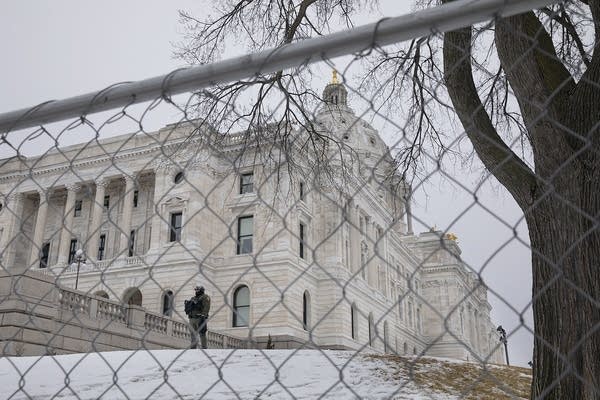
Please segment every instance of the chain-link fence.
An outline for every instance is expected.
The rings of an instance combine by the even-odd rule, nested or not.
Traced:
[[[598,259],[597,146],[600,93],[600,56],[595,53],[600,23],[600,4],[595,0],[558,3],[551,1],[461,0],[312,39],[338,14],[350,25],[353,2],[242,2],[207,24],[183,13],[189,40],[178,55],[188,62],[214,61],[231,34],[248,35],[254,54],[175,71],[149,80],[112,86],[98,92],[0,115],[0,272],[2,369],[5,398],[522,398],[599,398],[600,321]],[[533,297],[524,308],[493,287],[490,260],[514,242],[532,252]],[[508,239],[492,244],[494,251],[482,266],[466,262],[452,228],[474,207],[479,207],[511,233]],[[472,195],[472,200],[441,229],[414,202],[430,183],[440,180]],[[506,370],[495,365],[508,363],[507,341],[519,330],[531,332],[536,340],[529,369]],[[490,209],[479,199],[481,186],[489,182],[508,191],[524,214],[516,222],[504,220],[501,210]],[[493,319],[489,296],[519,321],[505,330]],[[464,183],[459,165],[469,163],[485,167],[475,187]],[[489,227],[481,226],[481,241],[492,236]],[[514,277],[516,290],[530,291],[518,283],[526,278]],[[464,361],[444,364],[439,356]]]

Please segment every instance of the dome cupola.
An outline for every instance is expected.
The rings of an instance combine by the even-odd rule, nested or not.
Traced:
[[[336,70],[333,70],[331,82],[326,86],[323,92],[323,99],[327,104],[336,105],[340,105],[347,106],[347,91],[343,84],[339,82],[337,72]]]

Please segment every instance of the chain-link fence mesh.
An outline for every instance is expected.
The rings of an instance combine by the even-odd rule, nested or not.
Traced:
[[[594,52],[600,14],[597,1],[551,4],[502,1],[458,2],[313,40],[295,41],[332,16],[339,6],[347,19],[346,3],[276,5],[272,2],[248,2],[207,26],[186,16],[191,40],[179,55],[190,62],[219,52],[227,30],[270,20],[272,13],[281,13],[282,31],[271,25],[262,38],[253,37],[256,55],[179,71],[149,81],[113,86],[96,93],[1,116],[0,172],[1,336],[4,375],[17,378],[4,392],[6,398],[364,398],[440,398],[441,389],[458,398],[500,398],[529,397],[529,371],[519,370],[520,382],[493,365],[507,363],[506,342],[519,329],[535,334],[533,395],[543,398],[598,398],[598,334],[597,215],[595,195],[599,92],[598,57]],[[518,307],[483,277],[489,263],[475,265],[464,262],[453,227],[472,207],[479,207],[513,233],[507,240],[495,244],[490,260],[513,242],[529,248],[533,255],[533,298],[526,307]],[[415,194],[440,179],[474,196],[448,227],[436,228],[426,212],[414,209]],[[490,181],[508,190],[525,215],[515,223],[477,199],[481,186]],[[436,383],[424,379],[434,368],[430,356],[475,362],[476,373],[465,370]],[[293,375],[308,376],[318,359],[335,373],[310,394]],[[489,295],[521,321],[506,331],[492,320]],[[387,386],[373,375],[371,385],[355,377],[358,366],[370,360],[389,373]],[[485,166],[476,188],[464,183],[458,165],[467,162]],[[192,385],[180,375],[197,364],[203,366]],[[282,47],[265,51],[262,46],[283,31]],[[81,352],[78,356],[22,359],[13,356],[51,356]],[[200,285],[210,297],[210,310],[196,289]],[[154,378],[135,375],[142,369],[150,369]],[[198,301],[187,311],[183,302],[193,298]],[[198,334],[206,317],[208,334]],[[160,353],[154,349],[180,349],[175,353]],[[534,324],[525,321],[532,308]],[[209,351],[188,350],[205,345]],[[530,234],[521,232],[526,220]],[[106,381],[89,384],[101,375]]]

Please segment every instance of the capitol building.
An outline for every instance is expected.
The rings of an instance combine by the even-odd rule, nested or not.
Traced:
[[[446,357],[504,363],[484,284],[462,261],[456,236],[435,230],[417,234],[412,231],[410,189],[398,173],[388,148],[375,129],[355,114],[348,102],[347,89],[334,78],[323,91],[323,104],[315,111],[313,125],[323,139],[306,147],[307,133],[298,127],[289,127],[290,145],[283,150],[276,138],[265,144],[269,126],[261,135],[254,133],[220,135],[200,120],[170,125],[155,132],[122,135],[54,149],[41,156],[0,160],[0,265],[7,271],[33,270],[55,278],[60,285],[184,320],[183,302],[193,295],[195,285],[203,285],[212,299],[209,330],[240,338],[251,338],[263,348],[269,339],[276,348],[311,347]]]

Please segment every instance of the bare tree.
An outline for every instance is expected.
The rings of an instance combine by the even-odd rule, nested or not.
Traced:
[[[600,210],[600,140],[600,0],[574,0],[565,4],[499,20],[483,26],[464,28],[444,34],[418,39],[394,49],[375,49],[365,61],[368,68],[358,88],[370,89],[377,94],[378,106],[394,110],[407,109],[399,104],[408,100],[410,125],[413,129],[410,144],[397,152],[398,161],[405,172],[419,161],[426,147],[440,155],[445,152],[443,127],[438,124],[434,114],[439,109],[455,113],[471,143],[475,154],[489,171],[511,194],[523,212],[528,225],[532,252],[534,329],[535,335],[532,398],[563,399],[600,399],[600,235],[598,221]],[[235,37],[252,51],[328,32],[334,15],[350,26],[355,10],[371,3],[358,0],[251,0],[237,1],[231,0],[222,5],[216,17],[203,21],[181,12],[182,21],[188,28],[188,39],[180,48],[178,55],[191,63],[206,63],[215,59],[228,39]],[[252,87],[256,94],[245,117],[258,127],[268,121],[266,94],[275,90],[285,106],[276,116],[281,127],[294,122],[308,131],[307,141],[314,142],[318,135],[305,111],[319,96],[309,88],[310,70],[304,66],[299,73],[282,72],[218,88],[199,96],[200,112],[206,113],[221,104],[231,107],[242,90]],[[231,128],[237,121],[223,111],[215,114]],[[514,149],[515,141],[521,150],[519,156]]]

